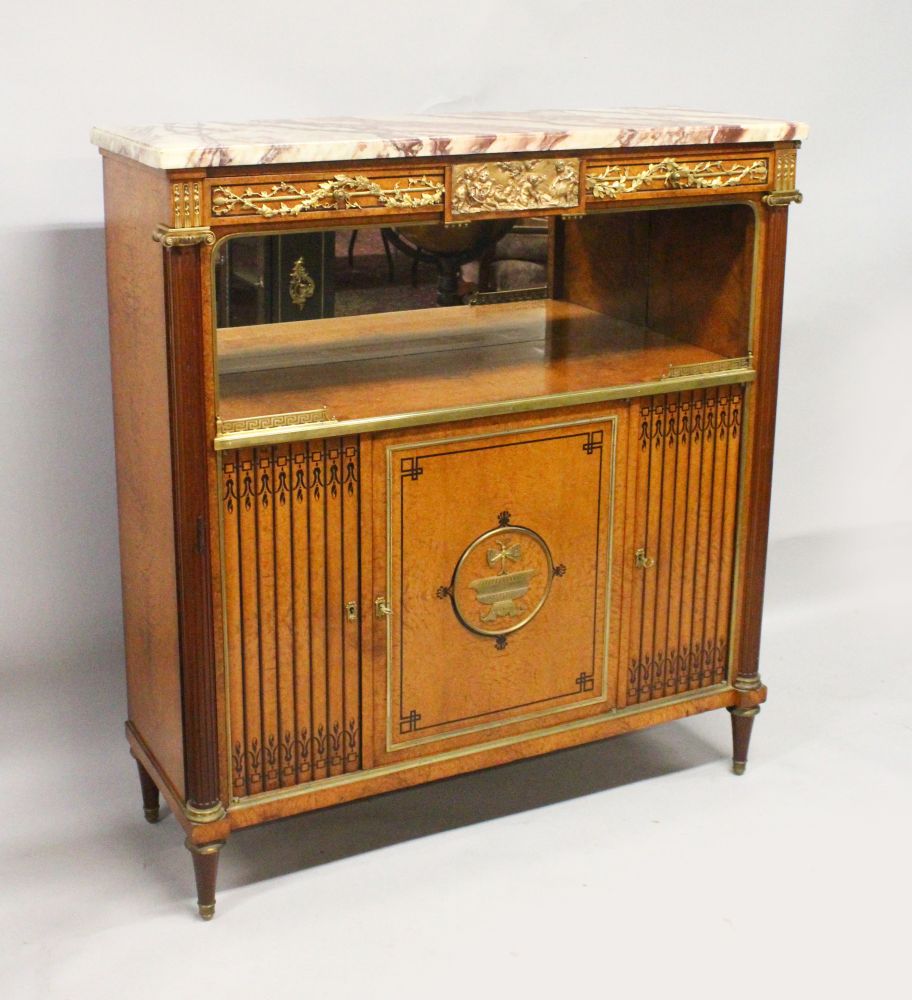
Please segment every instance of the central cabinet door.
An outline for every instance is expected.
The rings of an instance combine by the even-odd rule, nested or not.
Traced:
[[[551,726],[611,710],[615,705],[617,587],[620,577],[611,560],[622,518],[615,501],[622,495],[625,406],[585,409],[398,433],[376,438],[372,446],[375,566],[374,747],[377,762],[437,753]]]

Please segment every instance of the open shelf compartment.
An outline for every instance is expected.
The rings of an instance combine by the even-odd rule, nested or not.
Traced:
[[[554,397],[572,402],[574,396],[659,382],[683,367],[706,371],[749,356],[754,253],[754,214],[749,204],[669,210],[611,212],[493,234],[486,247],[447,276],[438,256],[420,251],[411,261],[397,255],[396,245],[383,230],[305,233],[312,240],[283,253],[267,245],[243,256],[234,309],[225,252],[215,285],[220,306],[217,351],[220,420],[225,422],[322,409],[338,421],[370,421],[399,415],[483,406]],[[296,310],[287,308],[280,281],[297,273],[299,292],[304,268],[311,292]],[[275,287],[272,306],[244,306],[244,296]],[[260,261],[261,276],[251,281],[250,263]],[[278,260],[278,274],[266,274],[268,260]],[[259,244],[287,237],[244,237]],[[444,227],[427,227],[431,238]],[[527,287],[509,288],[511,280]]]

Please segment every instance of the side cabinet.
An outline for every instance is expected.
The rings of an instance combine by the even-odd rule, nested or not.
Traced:
[[[621,577],[617,556],[623,523],[627,406],[597,412],[576,410],[382,436],[373,440],[375,638],[372,701],[375,762],[380,763],[443,752],[614,710],[617,699],[617,619]]]

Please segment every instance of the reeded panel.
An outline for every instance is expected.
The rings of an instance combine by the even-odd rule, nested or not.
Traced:
[[[722,683],[727,677],[743,398],[743,386],[728,386],[649,398],[637,403],[635,427],[631,429],[631,495],[635,496],[633,542],[627,546],[629,586],[626,590],[626,704],[641,703]]]
[[[361,765],[359,653],[359,450],[354,436],[224,452],[221,463],[226,645],[233,796],[242,797],[358,770]]]

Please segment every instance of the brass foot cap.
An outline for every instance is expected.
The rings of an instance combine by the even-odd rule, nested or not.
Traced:
[[[209,904],[198,904],[199,915],[202,919],[207,921],[213,918],[215,911],[215,903]]]
[[[732,768],[734,775],[744,775],[746,768],[746,761],[733,761]]]
[[[150,823],[157,823],[160,818],[159,806],[152,807],[144,808],[144,813],[146,821]]]

